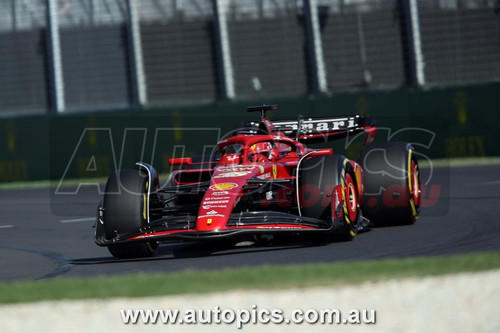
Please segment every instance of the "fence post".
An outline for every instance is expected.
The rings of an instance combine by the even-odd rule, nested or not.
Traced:
[[[17,30],[17,11],[16,2],[15,0],[11,0],[11,14],[10,12],[12,19],[12,30],[15,31]]]
[[[212,0],[213,2],[215,27],[216,55],[218,76],[221,87],[220,92],[220,98],[224,100],[230,100],[235,98],[235,87],[231,53],[227,23],[226,8],[227,10],[227,0]]]
[[[303,4],[304,8],[304,14],[306,29],[307,48],[309,59],[309,66],[312,84],[313,93],[318,94],[325,93],[328,91],[326,74],[323,51],[321,34],[318,17],[317,3],[316,0],[304,0]]]
[[[144,107],[147,103],[147,89],[142,50],[142,46],[139,17],[137,8],[138,4],[138,0],[126,0],[127,8],[127,30],[129,50],[131,60],[132,94],[132,99],[134,107]]]
[[[48,26],[47,33],[48,47],[47,49],[49,62],[49,76],[50,84],[49,88],[51,99],[51,111],[54,112],[60,113],[65,111],[65,99],[64,84],[62,64],[60,39],[59,28],[57,4],[57,0],[46,0],[47,14],[47,22]]]
[[[418,10],[417,0],[401,0],[406,29],[407,44],[409,55],[409,62],[411,81],[411,85],[418,87],[423,87],[426,82],[424,69],[425,65],[423,57]]]

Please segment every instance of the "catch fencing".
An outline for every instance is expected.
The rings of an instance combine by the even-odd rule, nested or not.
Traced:
[[[199,0],[0,0],[0,115],[38,114],[203,104],[232,100],[271,102],[274,98],[295,97],[365,91],[392,91],[404,88],[427,88],[500,81],[500,1],[492,0]]]

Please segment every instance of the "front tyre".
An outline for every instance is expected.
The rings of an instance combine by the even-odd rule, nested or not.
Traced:
[[[353,168],[349,160],[341,155],[333,155],[329,156],[314,157],[304,161],[302,165],[299,179],[300,183],[300,188],[299,195],[301,212],[302,216],[329,221],[332,225],[329,235],[330,240],[348,241],[353,239],[357,235],[359,228],[359,220],[361,216],[361,212],[359,208],[359,195]]]
[[[337,239],[341,241],[348,241],[353,239],[357,234],[359,230],[359,220],[361,216],[359,206],[359,197],[353,175],[350,171],[345,172],[340,184],[335,190],[332,196],[331,217],[334,225],[337,225],[337,229],[334,235],[334,239]]]
[[[147,226],[147,206],[149,183],[149,177],[147,172],[143,170],[138,170],[128,169],[118,171],[112,174],[107,181],[103,200],[102,219],[104,223],[104,232],[107,239],[113,239],[121,235],[137,232],[142,228]],[[158,245],[156,242],[133,242],[131,243],[120,243],[108,245],[108,249],[111,254],[118,258],[129,258],[148,257],[153,255]]]

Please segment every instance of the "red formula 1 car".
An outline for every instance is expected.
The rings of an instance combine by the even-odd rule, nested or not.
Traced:
[[[418,164],[412,146],[402,142],[373,143],[376,130],[373,120],[362,115],[281,121],[266,120],[266,111],[274,111],[278,106],[256,106],[247,110],[261,112],[260,121],[250,123],[218,142],[212,156],[197,161],[193,158],[174,158],[169,160],[169,164],[180,166],[179,170],[173,172],[164,186],[160,185],[157,171],[150,165],[139,161],[137,169],[120,170],[112,174],[107,182],[103,200],[98,209],[95,232],[95,242],[101,246],[107,246],[112,255],[119,258],[151,256],[161,241],[221,241],[225,239],[236,241],[314,235],[323,240],[350,240],[369,223],[411,224],[419,217],[420,189]],[[332,148],[313,149],[305,147],[305,143],[323,143],[359,133],[366,133],[365,145],[357,162],[333,152]]]

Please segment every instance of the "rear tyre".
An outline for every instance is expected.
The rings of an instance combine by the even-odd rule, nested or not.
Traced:
[[[147,199],[149,183],[149,178],[147,172],[143,170],[130,170],[119,170],[111,175],[106,185],[103,201],[103,211],[104,231],[107,239],[112,239],[118,236],[139,231],[139,229],[147,225]],[[108,249],[111,254],[118,258],[129,258],[148,257],[153,255],[158,245],[156,242],[140,242],[108,245]]]
[[[377,225],[403,225],[412,224],[418,219],[420,207],[420,183],[418,162],[413,148],[410,144],[403,142],[386,142],[373,144],[365,147],[362,151],[359,162],[364,172],[364,184],[365,192],[362,204],[364,216]]]
[[[301,166],[299,197],[302,216],[325,220],[332,223],[331,233],[329,235],[330,240],[348,241],[353,239],[358,234],[360,213],[358,200],[359,196],[357,190],[354,173],[348,159],[340,155],[327,156],[311,158],[303,162]]]

